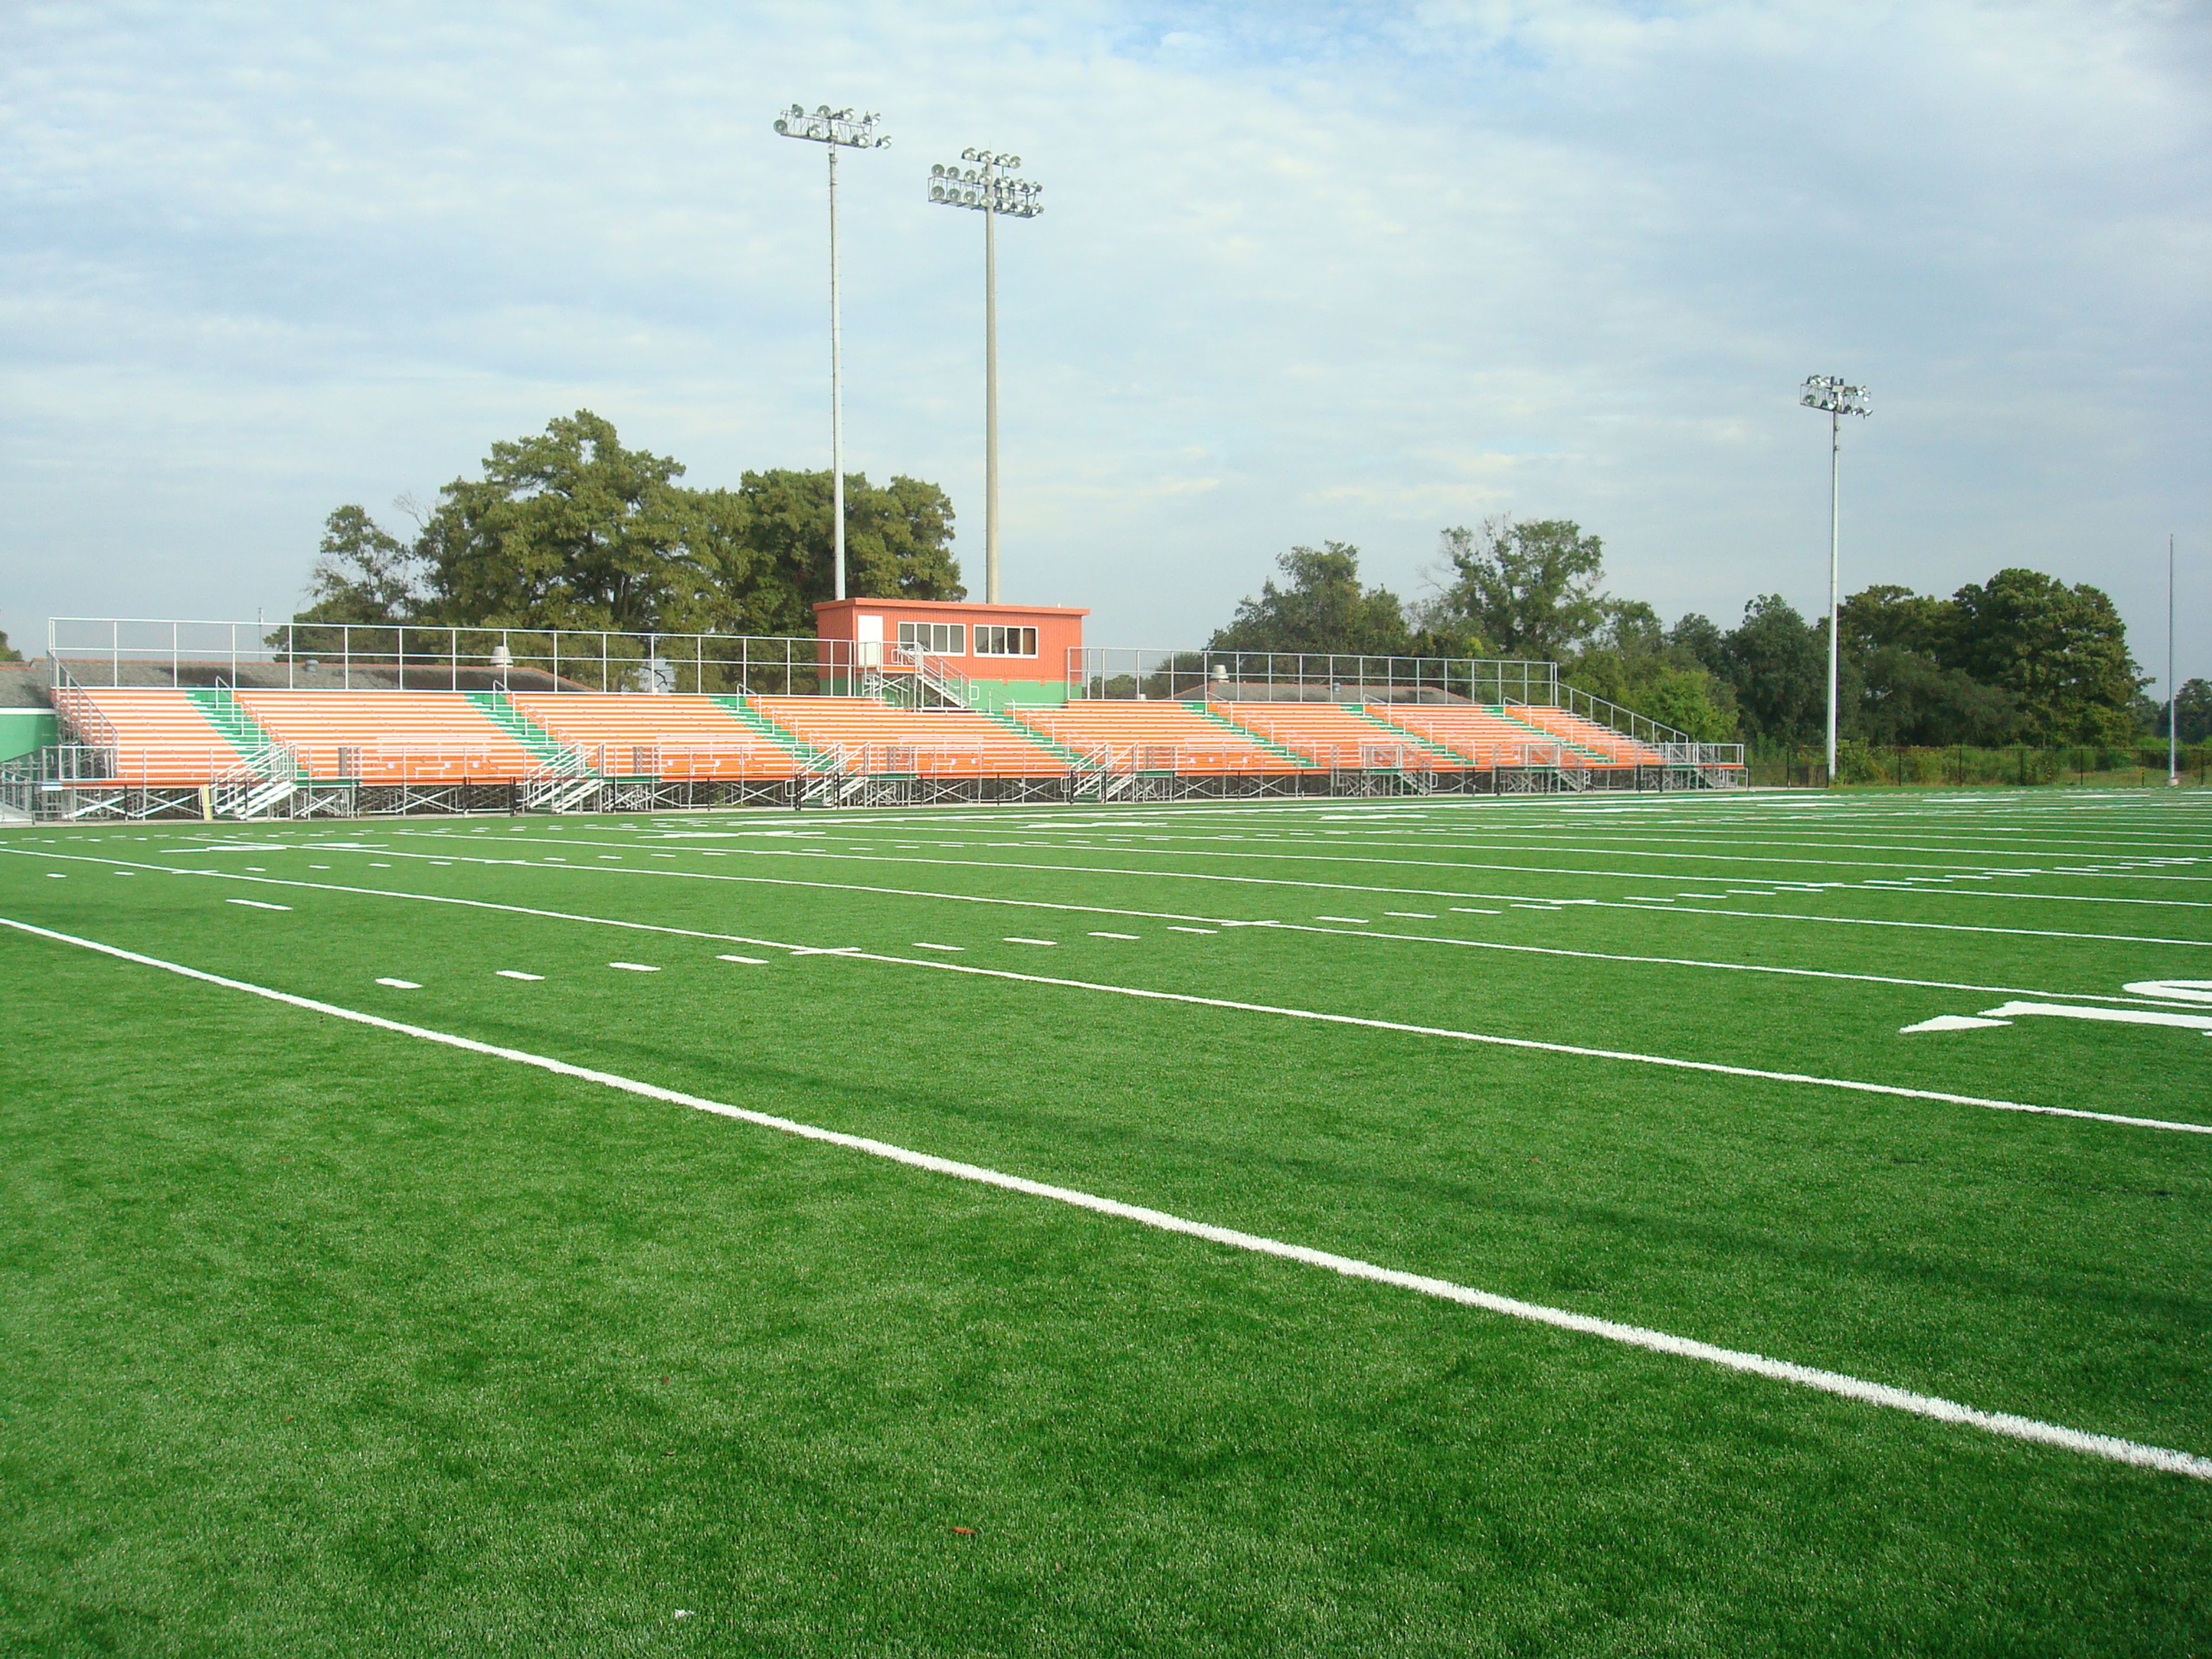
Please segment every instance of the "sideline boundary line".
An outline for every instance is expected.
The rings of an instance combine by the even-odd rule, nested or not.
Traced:
[[[1151,911],[767,876],[631,866],[610,872],[592,865],[577,865],[573,869],[587,873],[633,874],[1072,912],[1161,921],[1204,922],[1220,927],[1265,927],[1279,932],[1431,945],[1638,965],[1676,967],[1819,979],[1901,988],[2158,1006],[2171,1001],[2145,997],[1925,980],[1839,970],[1580,950],[1443,935],[1416,935],[1371,928],[1334,928],[1279,921],[1246,921],[1191,914]],[[317,890],[502,908],[560,919],[591,921],[621,926],[653,926],[479,901],[228,871],[201,870],[137,862],[107,854],[63,854],[0,847],[0,854],[117,866],[154,873],[198,877]],[[542,871],[540,862],[457,856],[451,862]],[[393,849],[392,856],[436,862],[431,854]],[[1595,908],[1617,908],[1595,900]],[[717,933],[707,937],[738,939]]]
[[[0,927],[336,1018],[511,1062],[890,1161],[915,1169],[1043,1200],[1256,1255],[1275,1257],[1506,1316],[1802,1386],[1808,1389],[2009,1437],[2198,1480],[2212,1480],[2212,1458],[1967,1405],[1853,1376],[1519,1299],[1180,1216],[736,1106],[626,1077],[289,994],[3,916]]]
[[[1610,1060],[2023,1114],[2062,1117],[2166,1132],[2212,1135],[2212,1125],[2018,1102],[1870,1082],[1417,1024],[1370,1017],[1246,1002],[1184,993],[1057,977],[866,951],[857,946],[806,946],[775,939],[535,908],[484,900],[331,885],[325,890],[446,904],[714,941],[743,943],[784,951],[796,957],[828,957],[956,973],[1133,998],[1425,1036],[1488,1046]],[[174,871],[168,873],[295,887],[324,888],[323,884],[211,871]]]

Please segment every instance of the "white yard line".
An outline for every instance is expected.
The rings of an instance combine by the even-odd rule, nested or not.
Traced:
[[[1328,1252],[1183,1217],[736,1106],[556,1059],[390,1019],[218,975],[70,934],[0,917],[0,924],[23,933],[300,1009],[696,1110],[931,1173],[1056,1203],[1244,1252],[1301,1263],[1341,1275],[1650,1352],[1682,1358],[2011,1438],[2199,1480],[2212,1480],[2212,1458],[1971,1406],[1850,1376],[1515,1298]]]
[[[1546,907],[1568,902],[1654,912],[1626,900],[1559,899],[1435,889],[1390,887],[1203,872],[1130,870],[1082,866],[1055,866],[976,860],[878,858],[875,854],[830,853],[814,855],[872,861],[1066,875],[1108,875],[1146,880],[1184,880],[1406,897],[1486,899]],[[1759,920],[1902,927],[1963,933],[2212,948],[2212,939],[2191,939],[1996,926],[1719,908],[1674,908],[1662,914],[1729,915]],[[994,902],[1103,914],[1151,915],[1152,912],[930,893],[925,896],[976,902]],[[619,868],[600,873],[707,880],[775,879],[735,877],[714,872]],[[913,890],[879,888],[856,884],[810,883],[784,878],[782,884],[895,894]],[[790,857],[795,854],[773,848],[732,849],[758,857]],[[483,859],[462,861],[535,868],[529,860]],[[597,866],[570,866],[576,872]],[[428,854],[399,854],[427,859]]]
[[[1946,981],[1865,973],[1594,951],[1431,935],[1407,935],[1369,930],[1358,933],[1275,921],[1249,922],[1221,918],[1185,918],[1180,914],[1050,904],[1042,908],[1162,920],[1204,920],[1223,927],[1260,927],[1303,933],[1431,945],[1642,965],[1676,967],[2037,998],[2127,1004],[2157,1004],[2158,998],[1960,981]],[[691,937],[784,947],[775,941],[720,933],[625,921],[489,901],[272,877],[251,877],[234,871],[179,869],[173,866],[139,865],[133,867],[143,872],[488,909],[557,920],[586,922]],[[645,872],[599,872],[679,875],[687,879],[715,880],[969,902],[969,896],[857,884],[792,881],[784,878]],[[28,856],[103,864],[120,862],[106,854],[25,854]],[[1715,914],[1764,917],[1774,913],[1677,909],[1674,914]],[[1093,931],[1091,937],[1135,940],[1135,934]],[[1583,901],[1604,908],[1643,908],[1640,904]],[[1500,915],[1499,911],[1452,906],[1455,913]],[[1019,908],[1032,902],[995,898],[988,902]],[[508,868],[511,860],[485,860],[468,861]],[[1870,925],[1942,927],[1946,924],[1875,923]],[[2194,944],[2200,942],[2148,940],[2138,942]],[[1353,918],[1316,918],[1357,922]],[[1242,881],[1243,878],[1200,878]]]
[[[1364,1017],[1047,976],[867,951],[857,946],[821,947],[677,927],[434,896],[380,894],[590,924],[777,948],[795,957],[834,956],[907,967],[978,975],[1116,995],[1566,1055],[1650,1065],[1668,1068],[2036,1115],[2079,1119],[2170,1132],[2212,1134],[2212,1126],[2038,1104],[1841,1079],[1437,1027]],[[1011,937],[1004,942],[1051,946],[1055,941]],[[206,872],[234,879],[272,880],[276,878],[228,876],[228,872]]]

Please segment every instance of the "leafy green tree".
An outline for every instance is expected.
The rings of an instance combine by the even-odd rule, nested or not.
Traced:
[[[337,623],[418,622],[531,629],[569,629],[647,633],[812,634],[812,605],[833,592],[830,477],[827,472],[750,471],[735,490],[686,488],[675,459],[624,447],[611,422],[581,410],[534,434],[492,446],[478,478],[457,478],[443,489],[413,544],[402,543],[356,506],[342,507],[329,518],[301,621]],[[858,596],[962,598],[949,501],[937,486],[901,476],[880,489],[859,475],[848,475],[848,590]]]
[[[2009,694],[2017,704],[2023,739],[2038,744],[2128,741],[2137,729],[2130,702],[2144,681],[2128,652],[2124,623],[2106,594],[2087,584],[2069,586],[2042,573],[2013,567],[1998,572],[1986,583],[1963,586],[1954,597],[1954,619],[1944,651],[1945,665]]]
[[[24,660],[21,653],[9,645],[7,635],[4,631],[0,631],[0,662],[20,662]]]
[[[1419,622],[1433,636],[1457,641],[1461,654],[1561,661],[1605,624],[1607,611],[1601,595],[1602,545],[1600,537],[1583,534],[1574,520],[1555,520],[1520,522],[1506,517],[1486,520],[1479,528],[1455,527],[1442,532],[1440,549],[1448,568],[1447,581],[1438,598],[1422,609]]]
[[[480,479],[458,478],[444,488],[421,542],[440,622],[526,628],[608,629],[629,631],[694,631],[706,626],[717,573],[729,548],[698,544],[698,525],[674,482],[684,469],[673,459],[623,447],[610,422],[583,410],[550,422],[544,433],[493,445]]]
[[[2193,744],[2212,741],[2212,684],[2202,678],[2193,678],[2183,682],[2173,701],[2173,713],[2181,743]],[[2155,736],[2163,739],[2167,734],[2166,706],[2160,702],[2152,728]],[[4,643],[4,635],[0,635],[0,643]]]
[[[1207,646],[1212,651],[1294,652],[1376,655],[1409,655],[1413,647],[1401,601],[1385,588],[1363,588],[1358,577],[1358,550],[1351,544],[1331,541],[1318,548],[1297,545],[1279,557],[1277,563],[1287,581],[1279,587],[1273,579],[1265,581],[1261,594],[1241,602],[1231,623],[1215,632]]]
[[[414,620],[426,598],[420,587],[420,560],[416,550],[386,532],[357,504],[338,507],[326,519],[323,539],[310,574],[307,606],[297,614],[297,621],[346,623],[401,623]]]
[[[1843,723],[1848,734],[1878,745],[1996,744],[2012,741],[2021,729],[2017,701],[2003,688],[1984,684],[1959,669],[1945,667],[1924,653],[1898,646],[1883,646],[1847,654],[1848,678],[1856,693],[1844,711]]]
[[[1595,638],[1565,664],[1565,678],[1572,685],[1681,731],[1700,742],[1726,741],[1735,736],[1737,722],[1733,691],[1662,626],[1655,610],[1644,602],[1605,600],[1606,622]]]
[[[1826,698],[1826,627],[1811,625],[1778,593],[1756,598],[1747,605],[1743,623],[1723,637],[1724,675],[1733,688],[1742,726],[1752,739],[1796,745],[1819,742],[1825,734]]]
[[[2004,743],[2016,735],[2021,724],[2016,700],[2002,688],[1984,684],[1946,660],[1953,653],[1961,617],[1957,603],[1895,585],[1875,585],[1848,597],[1838,609],[1844,680],[1852,690],[1839,712],[1844,734],[1881,746]]]
[[[744,474],[738,494],[745,515],[744,542],[762,561],[752,611],[757,624],[741,631],[805,634],[813,630],[812,605],[834,594],[831,474],[779,469]],[[952,550],[953,514],[949,499],[938,485],[899,475],[880,489],[856,473],[847,477],[848,588],[855,596],[942,600],[966,597]]]

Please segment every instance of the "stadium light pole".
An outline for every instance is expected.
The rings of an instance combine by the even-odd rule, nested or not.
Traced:
[[[2175,677],[2175,572],[2174,536],[2169,532],[2169,597],[2167,684],[2169,695],[2167,721],[2169,728],[2169,787],[2179,787],[2178,757],[2178,686]]]
[[[830,244],[830,326],[831,385],[834,598],[842,600],[847,597],[846,522],[842,455],[841,335],[839,297],[839,256],[836,204],[837,157],[840,148],[870,149],[889,147],[890,137],[874,131],[880,115],[820,106],[811,113],[796,103],[777,116],[773,127],[779,135],[823,143],[827,152]]]
[[[1838,753],[1838,695],[1839,521],[1838,475],[1841,416],[1847,414],[1864,417],[1871,413],[1867,391],[1833,376],[1814,375],[1803,381],[1799,401],[1801,405],[1830,413],[1832,428],[1831,470],[1831,543],[1826,748],[1826,781],[1831,787],[1835,782]]]
[[[984,215],[985,273],[986,401],[985,602],[1000,603],[999,477],[995,304],[995,219],[1001,215],[1027,219],[1042,213],[1041,184],[1006,176],[1022,167],[1021,157],[970,147],[960,154],[966,167],[932,165],[928,198],[933,203],[978,210]]]

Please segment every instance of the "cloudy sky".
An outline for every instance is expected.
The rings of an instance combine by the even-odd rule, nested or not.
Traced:
[[[327,511],[432,495],[500,440],[586,406],[713,485],[754,467],[828,464],[823,154],[769,130],[789,100],[881,109],[895,145],[844,166],[848,465],[939,480],[953,495],[970,582],[981,580],[981,222],[926,204],[927,167],[975,143],[1021,152],[1048,209],[1000,239],[1007,597],[1094,606],[1094,643],[1196,641],[1297,542],[1354,541],[1372,578],[1419,592],[1441,527],[1496,514],[1572,517],[1604,537],[1614,591],[1731,622],[1757,592],[1823,603],[1827,509],[1826,423],[1793,402],[1805,374],[1838,373],[1871,387],[1876,413],[1844,438],[1845,578],[1945,592],[2013,562],[2104,585],[2123,605],[2142,660],[2162,669],[2166,532],[2181,538],[2183,673],[2212,674],[2212,11],[2203,4],[1492,3],[683,5],[14,5],[0,13],[0,627],[31,646],[51,614],[245,617],[295,605]]]

